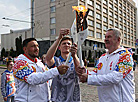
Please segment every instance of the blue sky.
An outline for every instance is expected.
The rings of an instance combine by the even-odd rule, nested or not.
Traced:
[[[9,33],[10,31],[10,29],[15,30],[21,29],[30,28],[30,24],[28,23],[24,23],[8,20],[1,19],[4,18],[2,17],[13,19],[26,21],[30,21],[30,5],[31,7],[30,1],[32,0],[0,0],[0,23],[1,21],[0,26],[0,34],[2,34]]]

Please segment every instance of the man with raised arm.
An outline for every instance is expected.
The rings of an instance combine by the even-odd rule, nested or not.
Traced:
[[[76,50],[72,50],[72,56],[69,60],[69,63],[67,64],[69,67],[67,73],[63,75],[59,75],[53,79],[52,85],[52,89],[51,100],[54,102],[80,102],[80,93],[79,82],[78,77],[75,71],[75,66],[78,66],[80,64],[78,59]],[[64,65],[67,58],[69,54],[72,43],[72,41],[70,37],[68,36],[69,32],[69,29],[64,29],[63,27],[60,31],[60,33],[57,40],[54,43],[49,49],[47,53],[46,60],[48,66],[51,67],[58,67],[60,65]],[[58,48],[59,48],[60,52],[61,52],[61,56],[58,57],[54,56]],[[75,43],[74,46],[76,46]]]

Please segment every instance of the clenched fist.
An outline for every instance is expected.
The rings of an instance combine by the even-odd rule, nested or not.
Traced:
[[[58,70],[61,75],[65,74],[67,71],[69,67],[66,65],[61,65],[57,67]]]
[[[60,30],[59,39],[62,39],[64,35],[69,35],[70,31],[70,29],[68,28],[61,28]]]

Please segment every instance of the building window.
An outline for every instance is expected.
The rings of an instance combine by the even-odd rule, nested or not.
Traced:
[[[54,6],[50,7],[51,14],[52,13],[56,11],[56,7]]]
[[[113,25],[113,20],[109,20],[109,24]]]
[[[103,0],[103,3],[106,4],[107,4],[107,0]]]
[[[133,47],[133,42],[131,44]]]
[[[115,3],[118,4],[118,0],[114,0]]]
[[[126,7],[123,6],[123,9],[126,10]]]
[[[56,29],[54,28],[55,29],[51,29],[50,32],[51,35],[55,35],[56,33]]]
[[[126,24],[126,20],[124,18],[123,23]]]
[[[128,21],[127,23],[128,27],[130,24]]]
[[[126,13],[123,13],[123,16],[126,17]]]
[[[122,18],[120,17],[119,16],[119,21],[123,22],[122,21]]]
[[[122,29],[123,29],[123,27],[120,23],[119,28]]]
[[[89,36],[93,36],[92,37],[94,36],[94,31],[89,30]]]
[[[118,9],[117,6],[116,8],[115,6],[114,9],[117,13]]]
[[[122,4],[120,3],[119,4],[119,5],[122,9]]]
[[[103,34],[103,39],[105,39],[105,34]]]
[[[103,27],[103,31],[104,29],[105,31],[109,28],[108,27],[104,25]]]
[[[133,28],[133,24],[131,24],[132,29]]]
[[[130,32],[130,28],[129,27],[127,31]]]
[[[109,14],[111,16],[113,16],[113,12],[110,11]]]
[[[109,2],[109,7],[113,9],[113,4],[110,4]]]
[[[56,22],[56,21],[55,17],[51,17],[53,18],[50,18],[50,22],[51,24],[55,24]]]
[[[96,14],[96,18],[99,19],[101,19],[101,15],[100,14]]]
[[[102,37],[101,33],[96,32],[98,33],[96,33],[96,38],[102,38]]]
[[[128,35],[128,39],[130,39],[130,35]]]
[[[97,4],[96,3],[96,8],[100,10],[101,10],[101,6]]]
[[[127,44],[127,40],[124,40],[124,44],[128,45]]]
[[[88,20],[88,24],[92,26],[94,26],[94,21]]]
[[[90,10],[89,13],[90,16],[94,16],[94,11]]]
[[[115,19],[118,19],[118,15],[115,14]]]
[[[115,26],[118,27],[118,23],[116,22],[115,21]]]
[[[129,9],[126,9],[126,12],[129,12]]]
[[[133,30],[130,30],[130,33],[133,33]]]
[[[130,19],[129,15],[125,16],[128,18],[126,19]]]
[[[103,12],[106,13],[108,13],[108,10],[105,8],[103,8]]]
[[[96,27],[100,29],[101,29],[101,24],[97,23],[96,22]]]
[[[119,14],[123,15],[122,14],[122,11],[120,10],[119,9]]]
[[[130,45],[130,41],[128,41],[128,45]]]
[[[124,25],[124,29],[126,32],[127,29]]]
[[[88,4],[90,5],[94,5],[94,2],[92,0],[88,0]]]
[[[106,22],[108,22],[108,18],[104,17],[103,16],[103,21]]]
[[[127,34],[125,32],[124,34],[124,38],[127,38]]]

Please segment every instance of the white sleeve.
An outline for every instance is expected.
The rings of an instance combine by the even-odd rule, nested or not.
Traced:
[[[123,73],[118,72],[116,71],[112,71],[114,72],[102,75],[88,75],[88,77],[87,81],[89,85],[93,85],[102,86],[113,84],[118,83],[122,80],[123,80]]]
[[[43,72],[44,73],[40,72],[35,72],[29,75],[26,82],[29,84],[34,85],[40,84],[44,83],[50,79],[54,78],[55,76],[59,75],[59,73],[57,69],[57,67],[53,68],[52,68],[47,71]]]
[[[28,84],[35,85],[44,83],[50,79],[55,77],[55,76],[59,75],[59,73],[57,67],[53,68],[50,69],[50,70],[43,72],[36,72],[36,69],[31,68],[33,69],[31,69],[28,63],[26,62],[28,61],[20,60],[18,61],[16,61],[13,68],[13,74],[15,78],[21,81],[24,81],[28,83]]]

